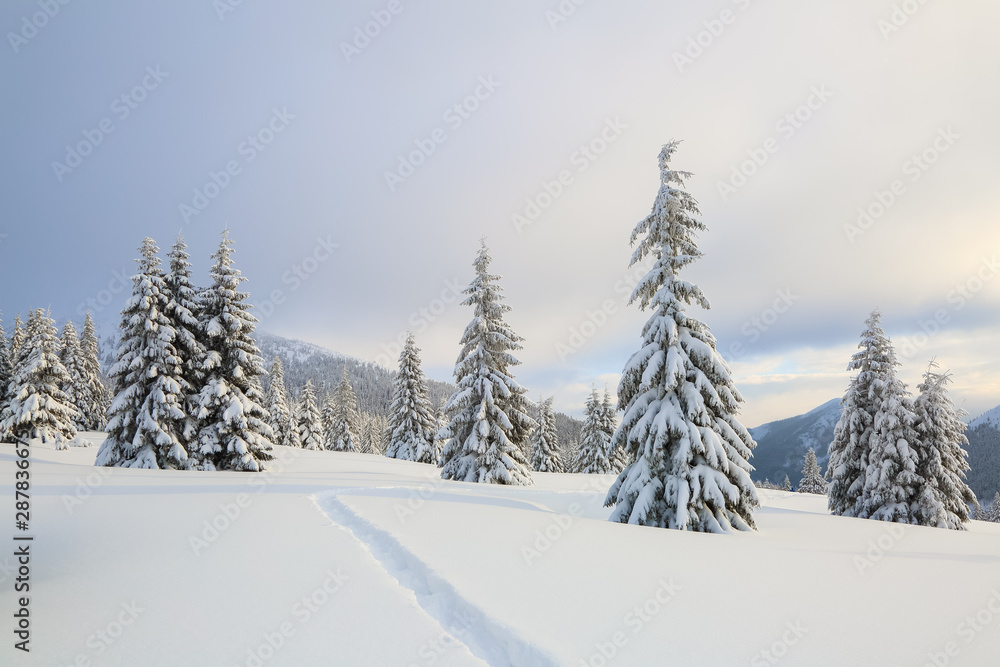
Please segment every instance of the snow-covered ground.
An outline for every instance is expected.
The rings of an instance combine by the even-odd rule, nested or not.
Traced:
[[[764,491],[755,534],[707,535],[611,524],[601,503],[612,477],[535,474],[536,487],[510,488],[441,481],[436,467],[369,456],[279,448],[280,459],[264,474],[149,471],[93,468],[96,447],[60,451],[36,446],[32,463],[32,651],[27,655],[13,649],[11,630],[14,572],[13,548],[0,550],[0,609],[6,620],[0,665],[299,666],[601,665],[996,665],[1000,659],[1000,525],[974,522],[966,533],[828,516],[823,497]],[[5,526],[13,526],[14,447],[0,444],[1,515]]]

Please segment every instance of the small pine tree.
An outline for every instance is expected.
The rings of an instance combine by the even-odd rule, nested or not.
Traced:
[[[989,509],[986,513],[985,521],[1000,523],[1000,492],[997,492],[994,497]]]
[[[343,371],[341,381],[333,393],[333,405],[334,409],[331,427],[327,434],[327,448],[335,451],[346,452],[357,452],[354,434],[357,427],[357,400],[347,374],[346,366]]]
[[[9,353],[12,365],[16,370],[19,360],[19,355],[25,339],[25,333],[20,313],[18,313],[15,318],[14,327],[10,342],[10,349]]]
[[[140,247],[137,274],[132,277],[132,295],[121,313],[120,338],[115,362],[110,372],[115,397],[109,410],[109,420],[106,427],[107,436],[98,453],[96,466],[147,468],[186,468],[189,464],[189,457],[183,441],[183,429],[187,420],[181,361],[173,344],[175,333],[166,312],[168,298],[155,242],[147,236]]]
[[[269,372],[270,380],[267,392],[265,396],[265,405],[268,411],[269,418],[268,422],[274,435],[274,443],[291,447],[290,432],[292,425],[292,412],[290,408],[290,399],[285,385],[283,365],[280,358],[276,356],[273,361]]]
[[[80,348],[83,359],[83,367],[85,371],[85,379],[83,391],[85,395],[82,399],[83,424],[85,430],[96,431],[103,430],[107,423],[107,415],[111,400],[110,392],[103,378],[100,362],[100,354],[98,341],[93,320],[89,312],[85,316],[83,332],[80,337]]]
[[[919,460],[916,472],[922,482],[917,492],[915,514],[918,524],[960,530],[969,519],[969,504],[976,505],[976,497],[965,482],[965,472],[970,469],[963,446],[969,444],[964,432],[968,426],[960,419],[967,414],[955,406],[947,394],[946,386],[950,379],[950,374],[934,372],[937,363],[932,360],[918,388],[919,394],[914,403],[917,420],[915,427],[919,438],[916,444]]]
[[[617,428],[616,410],[611,401],[611,396],[606,386],[605,388],[602,404],[602,429],[607,435],[607,441],[609,450],[608,455],[608,459],[610,472],[619,473],[630,463],[626,450],[622,447],[612,447],[613,436]]]
[[[531,435],[531,466],[533,471],[563,473],[564,467],[559,451],[553,406],[554,397],[546,399],[539,399],[539,412],[538,425]]]
[[[337,436],[335,432],[337,406],[332,392],[328,392],[320,403],[321,422],[324,436],[324,449],[335,451],[334,443]]]
[[[412,334],[408,334],[406,341],[399,357],[399,369],[393,381],[392,400],[390,411],[390,427],[392,431],[392,440],[387,455],[395,458],[433,464],[437,464],[438,454],[435,445],[436,423],[427,394],[427,382],[422,370],[420,356]]]
[[[782,484],[781,489],[785,491],[791,491],[792,489],[791,483],[788,475],[786,473],[784,481]]]
[[[304,449],[315,450],[323,449],[323,431],[321,414],[317,404],[315,391],[311,379],[306,382],[300,392],[294,413],[295,429],[294,444]]]
[[[200,328],[205,340],[205,360],[201,369],[204,375],[196,419],[201,426],[197,436],[196,466],[205,469],[248,471],[255,472],[264,470],[264,462],[272,459],[272,431],[268,424],[269,415],[262,405],[264,398],[260,382],[264,370],[260,352],[253,338],[256,318],[249,313],[248,294],[239,291],[240,284],[246,280],[233,265],[231,241],[226,230],[214,258],[215,262],[210,271],[213,284],[202,292],[200,302]]]
[[[805,455],[802,471],[803,476],[799,483],[797,490],[800,493],[820,494],[825,495],[827,491],[827,483],[820,469],[814,449],[810,448]]]
[[[462,348],[454,371],[457,387],[445,406],[451,420],[441,435],[447,439],[440,460],[443,478],[471,482],[528,485],[532,482],[526,459],[520,446],[510,439],[516,425],[534,422],[524,413],[512,415],[508,411],[517,411],[519,403],[511,398],[514,394],[526,392],[514,379],[510,368],[520,363],[511,353],[521,348],[520,339],[504,321],[503,315],[511,309],[502,300],[502,291],[497,283],[499,277],[488,272],[492,260],[484,239],[474,262],[476,275],[469,287],[462,292],[467,296],[462,305],[473,306],[474,314],[461,339]]]
[[[28,442],[33,439],[39,439],[44,443],[54,442],[56,449],[64,449],[76,438],[77,430],[74,424],[77,412],[63,388],[72,382],[59,357],[59,341],[52,319],[40,308],[30,314],[22,345],[19,349],[18,362],[9,386],[9,401],[0,424],[0,432],[9,433],[17,442]]]
[[[8,407],[10,402],[9,386],[13,377],[13,366],[8,347],[8,341],[2,323],[0,319],[0,421],[2,421],[4,412]],[[0,427],[0,442],[6,441],[10,436]]]
[[[610,439],[605,429],[604,409],[594,389],[587,401],[585,420],[581,430],[580,444],[575,469],[578,473],[591,474],[605,474],[610,472],[611,468],[607,455],[610,449],[609,445]]]

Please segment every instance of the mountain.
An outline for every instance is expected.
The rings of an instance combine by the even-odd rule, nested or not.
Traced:
[[[967,447],[970,469],[967,473],[967,483],[979,499],[989,502],[1000,489],[1000,405],[971,421],[966,432],[969,442]]]
[[[804,414],[764,424],[749,430],[757,444],[751,463],[756,468],[752,478],[762,481],[766,478],[779,484],[787,474],[794,487],[799,481],[805,455],[809,447],[815,450],[821,469],[825,470],[829,455],[828,448],[833,439],[833,432],[840,415],[840,398],[835,398]]]

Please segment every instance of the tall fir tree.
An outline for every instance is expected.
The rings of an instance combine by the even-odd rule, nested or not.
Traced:
[[[810,448],[805,455],[802,473],[802,477],[798,485],[797,491],[801,493],[820,494],[825,495],[827,491],[827,483],[818,464],[814,448]]]
[[[288,392],[285,383],[283,366],[280,358],[276,356],[271,365],[269,373],[270,382],[265,397],[265,403],[269,416],[269,423],[274,436],[274,444],[291,446],[290,433],[292,425],[292,412]]]
[[[63,388],[71,384],[71,377],[59,357],[60,345],[54,323],[44,310],[38,308],[30,314],[8,391],[9,402],[4,410],[0,427],[0,433],[8,433],[16,442],[25,442],[37,439],[44,443],[53,443],[57,449],[65,449],[77,436],[75,422],[77,411]]]
[[[341,381],[333,393],[333,419],[328,430],[326,439],[327,449],[343,452],[357,452],[354,434],[357,426],[357,400],[347,374],[346,366],[343,371]]]
[[[840,418],[835,428],[833,441],[830,446],[827,476],[830,480],[828,507],[834,515],[856,517],[864,515],[864,500],[871,439],[874,428],[874,419],[879,406],[874,398],[873,386],[888,374],[894,362],[889,353],[889,343],[880,324],[881,314],[876,308],[867,319],[858,347],[846,369],[858,372],[852,378],[841,404]]]
[[[74,419],[74,424],[78,430],[87,430],[88,386],[87,380],[87,370],[85,365],[79,338],[75,327],[69,319],[64,326],[60,340],[60,360],[67,371],[68,381],[62,388],[77,413]]]
[[[524,454],[519,445],[510,439],[516,425],[534,422],[527,414],[520,412],[511,416],[508,411],[518,412],[517,403],[512,397],[526,392],[513,378],[511,368],[520,363],[511,352],[521,349],[521,338],[504,322],[504,314],[511,309],[502,301],[502,290],[498,284],[499,276],[488,273],[492,260],[484,239],[474,262],[476,275],[471,284],[463,292],[466,296],[462,303],[473,308],[473,317],[461,339],[462,348],[454,371],[457,387],[445,406],[451,420],[441,434],[447,439],[440,460],[443,478],[470,482],[527,485],[533,484]]]
[[[205,360],[201,370],[205,374],[198,402],[199,408],[195,418],[201,426],[197,436],[196,465],[204,469],[250,471],[264,471],[264,462],[272,459],[271,429],[267,423],[269,416],[262,404],[264,400],[259,378],[264,374],[262,357],[253,337],[256,318],[249,313],[248,294],[239,291],[239,285],[247,279],[233,266],[231,240],[226,229],[218,250],[213,256],[215,262],[210,272],[213,284],[201,293],[200,327],[205,339]]]
[[[304,449],[315,450],[324,449],[323,428],[321,414],[318,406],[314,388],[311,379],[306,381],[299,394],[294,413],[294,436],[293,444]]]
[[[1000,492],[996,492],[993,500],[989,508],[986,512],[985,520],[991,522],[1000,523]]]
[[[197,446],[195,441],[204,424],[196,418],[200,411],[201,392],[205,385],[206,372],[207,336],[203,329],[201,305],[198,291],[191,283],[191,265],[183,237],[179,233],[168,255],[169,270],[164,279],[168,299],[165,313],[175,331],[174,346],[182,361],[181,375],[185,409],[188,416],[184,430],[184,442],[186,447]]]
[[[611,472],[611,466],[608,459],[608,453],[610,449],[610,436],[607,432],[605,415],[603,407],[596,390],[593,390],[586,403],[585,418],[581,431],[579,448],[574,468],[576,472],[587,474],[605,474]]]
[[[3,327],[2,320],[0,320],[0,421],[2,421],[4,412],[9,405],[10,399],[9,386],[13,377],[13,364],[10,355],[6,334]],[[0,427],[0,442],[8,441],[9,435]]]
[[[617,428],[616,407],[612,404],[610,392],[605,386],[601,408],[601,428],[606,433],[608,451],[607,455],[610,472],[619,473],[628,465],[629,461],[625,448],[620,446],[613,447],[612,442],[614,434]]]
[[[110,372],[114,395],[106,428],[108,435],[97,454],[96,465],[103,466],[143,468],[187,468],[190,462],[184,442],[183,430],[187,419],[181,361],[174,344],[175,332],[165,312],[168,298],[157,247],[153,239],[146,237],[140,247],[137,273],[132,278],[132,294],[121,313],[120,336],[115,362]]]
[[[108,418],[108,411],[111,401],[110,391],[105,382],[101,371],[99,345],[93,320],[89,312],[85,316],[83,331],[80,337],[80,347],[86,376],[84,390],[84,395],[82,399],[83,422],[85,430],[98,431],[105,429]]]
[[[559,452],[553,405],[553,397],[546,399],[540,398],[538,404],[538,425],[531,435],[531,467],[533,471],[559,473],[564,472],[564,466]]]
[[[884,352],[886,359],[882,373],[874,377],[868,394],[876,408],[869,442],[861,518],[904,523],[919,523],[919,518],[916,514],[916,499],[922,481],[917,473],[919,462],[917,444],[919,440],[915,427],[916,419],[911,398],[904,383],[896,377],[897,362],[891,342],[887,340]]]
[[[386,456],[423,463],[437,464],[438,454],[435,446],[436,420],[427,396],[427,382],[421,367],[420,355],[413,336],[410,332],[399,357],[399,368],[393,380],[392,401],[390,412],[391,444]]]
[[[671,169],[669,162],[679,142],[671,141],[659,152],[660,188],[650,214],[635,226],[630,241],[638,246],[632,255],[631,266],[652,255],[653,266],[635,287],[629,301],[653,312],[642,331],[642,346],[626,364],[618,391],[618,406],[624,406],[624,416],[612,440],[612,448],[623,447],[631,460],[611,488],[605,502],[614,506],[611,521],[703,532],[725,532],[732,528],[746,531],[755,528],[752,513],[759,503],[750,475],[754,440],[736,416],[743,401],[707,325],[685,313],[685,305],[710,306],[700,288],[677,277],[682,269],[702,255],[696,244],[696,232],[707,229],[700,219],[696,200],[682,188],[690,173]]]
[[[969,519],[969,507],[977,504],[975,495],[965,482],[965,473],[970,469],[964,447],[969,444],[965,434],[967,426],[962,419],[967,413],[954,405],[947,393],[947,385],[951,378],[949,374],[936,372],[937,364],[933,360],[923,376],[923,381],[918,387],[919,394],[914,402],[917,421],[919,463],[916,471],[923,483],[917,494],[917,517],[919,524],[961,530]]]
[[[334,450],[336,415],[337,409],[333,392],[327,392],[325,396],[320,403],[320,412],[323,431],[324,449],[330,450]]]
[[[11,337],[9,354],[12,366],[16,369],[19,360],[19,356],[25,339],[25,333],[20,313],[15,316],[14,326]]]

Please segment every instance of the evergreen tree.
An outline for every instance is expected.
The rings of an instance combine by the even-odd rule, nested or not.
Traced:
[[[341,381],[333,393],[333,420],[327,433],[327,449],[343,452],[357,452],[353,433],[356,429],[357,419],[357,400],[350,383],[345,366]]]
[[[611,401],[611,396],[606,386],[605,388],[602,404],[601,423],[602,431],[606,432],[607,438],[609,471],[618,474],[627,466],[629,462],[625,448],[620,446],[616,447],[611,446],[614,433],[617,427],[616,410]]]
[[[840,417],[834,432],[834,440],[830,446],[827,476],[830,480],[828,507],[834,515],[856,517],[864,515],[864,499],[871,438],[879,405],[874,399],[873,385],[888,374],[894,361],[889,354],[889,342],[880,326],[881,313],[875,309],[866,321],[858,347],[847,367],[848,371],[856,371],[842,400]]]
[[[575,466],[575,472],[590,474],[606,474],[612,470],[608,459],[610,438],[605,429],[606,421],[603,407],[595,389],[587,400],[585,419],[581,432],[579,449]]]
[[[290,400],[285,384],[283,366],[280,358],[275,356],[269,371],[270,381],[265,398],[265,403],[270,418],[268,422],[274,435],[274,443],[291,447],[290,434],[292,418],[290,407]]]
[[[827,491],[827,483],[820,469],[814,449],[810,448],[806,454],[802,471],[803,476],[799,483],[797,491],[801,493],[820,494],[825,495]]]
[[[964,433],[967,427],[961,418],[967,414],[955,406],[948,395],[946,385],[951,379],[949,374],[934,372],[937,365],[933,360],[918,387],[919,395],[913,403],[917,417],[916,429],[919,435],[917,446],[919,457],[917,472],[923,483],[917,493],[916,517],[919,524],[954,529],[964,529],[964,523],[969,520],[969,506],[977,503],[975,495],[965,482],[965,472],[970,469],[964,447],[969,443]]]
[[[523,424],[532,419],[523,413],[511,415],[507,411],[517,411],[518,402],[511,397],[526,392],[514,379],[510,368],[520,363],[511,352],[521,348],[520,339],[505,323],[503,315],[511,309],[502,300],[502,290],[497,283],[500,277],[487,272],[492,260],[484,239],[474,262],[476,275],[469,287],[462,291],[467,296],[462,303],[473,308],[474,314],[461,339],[462,348],[454,371],[457,387],[445,406],[451,420],[441,435],[448,440],[443,449],[440,462],[443,478],[469,482],[530,485],[532,481],[522,449],[510,439],[516,424]]]
[[[555,472],[560,473],[564,471],[563,463],[559,453],[553,406],[553,397],[546,399],[540,399],[538,404],[539,410],[538,426],[533,432],[531,438],[531,469],[538,472]]]
[[[783,484],[782,482],[781,490],[787,491],[791,491],[792,489],[791,483],[788,475],[786,473],[785,478]]]
[[[60,360],[66,369],[68,378],[67,382],[62,388],[70,403],[75,409],[77,413],[73,423],[78,430],[87,430],[88,387],[87,380],[87,370],[85,366],[79,338],[72,321],[67,321],[63,329],[60,341]]]
[[[877,408],[869,443],[861,517],[903,523],[916,523],[915,505],[919,488],[922,482],[917,472],[919,462],[917,448],[918,436],[914,428],[916,420],[912,400],[901,381],[896,378],[895,370],[898,365],[891,343],[887,339],[884,353],[886,358],[882,373],[874,377],[868,394]]]
[[[987,510],[985,521],[1000,523],[1000,492],[997,492],[988,511]]]
[[[198,291],[192,286],[190,277],[191,267],[187,246],[179,233],[168,255],[169,270],[164,279],[167,298],[165,313],[175,331],[174,346],[181,359],[181,376],[185,409],[188,415],[184,431],[184,441],[187,447],[198,448],[194,441],[205,424],[196,418],[200,411],[202,397],[201,393],[205,386],[206,372],[206,361],[208,337],[203,330],[202,309]]]
[[[132,278],[132,294],[122,311],[120,328],[121,332],[115,363],[110,371],[114,396],[106,429],[108,436],[99,450],[95,465],[103,466],[145,468],[184,468],[189,465],[188,452],[183,443],[183,431],[187,416],[184,407],[184,390],[181,361],[174,346],[175,333],[165,312],[168,298],[155,242],[147,237],[140,248],[137,273]]]
[[[93,321],[88,311],[85,317],[84,327],[80,339],[80,346],[85,376],[81,409],[83,413],[82,421],[84,430],[97,431],[103,430],[107,422],[107,415],[111,400],[110,392],[103,378],[100,363],[100,357],[98,341]]]
[[[975,507],[973,516],[973,520],[982,521],[988,521],[988,514],[987,509],[984,509],[981,504],[977,503]]]
[[[321,416],[321,421],[324,437],[324,449],[333,451],[336,437],[335,429],[337,409],[333,393],[329,391],[322,400],[322,406],[320,410]]]
[[[685,305],[710,306],[700,288],[678,277],[679,271],[702,255],[696,244],[696,232],[707,229],[700,219],[696,200],[682,188],[690,173],[669,169],[669,161],[678,144],[674,141],[664,145],[659,157],[661,185],[650,215],[637,224],[631,235],[631,244],[639,243],[631,258],[632,266],[651,255],[655,260],[652,269],[636,284],[629,303],[638,302],[641,309],[654,311],[642,330],[643,344],[627,363],[618,390],[618,406],[624,406],[624,416],[612,439],[612,447],[624,447],[630,461],[610,490],[605,503],[615,506],[610,519],[619,522],[705,532],[754,529],[753,510],[759,504],[750,473],[754,440],[736,416],[743,399],[730,377],[729,368],[716,349],[716,342],[707,325],[685,313]]]
[[[13,365],[8,347],[8,341],[2,323],[0,319],[0,421],[2,421],[4,412],[8,407],[10,402],[9,386],[13,377]],[[0,427],[0,442],[7,441],[10,436]]]
[[[9,354],[12,366],[16,370],[19,360],[19,355],[25,339],[25,334],[20,313],[18,313],[15,318],[14,327],[11,338]]]
[[[422,370],[419,352],[412,334],[409,334],[399,357],[399,369],[393,381],[392,400],[390,416],[390,425],[392,436],[390,447],[386,455],[395,458],[433,464],[437,464],[438,454],[435,445],[436,421],[427,396],[427,382]]]
[[[63,389],[72,382],[59,357],[59,342],[53,321],[41,308],[31,313],[19,352],[19,359],[8,387],[9,402],[3,412],[0,433],[8,433],[17,443],[39,438],[43,443],[53,442],[57,449],[65,449],[78,434],[74,423],[78,413]]]
[[[318,450],[323,449],[323,431],[321,415],[318,407],[314,388],[311,380],[307,380],[299,395],[294,417],[297,445],[302,448],[312,450]]]
[[[231,242],[226,229],[218,250],[213,256],[215,262],[210,272],[213,284],[201,293],[200,327],[205,339],[205,360],[200,370],[204,373],[203,385],[198,399],[199,410],[195,417],[201,426],[197,438],[197,466],[205,469],[251,471],[264,471],[263,462],[271,459],[273,433],[268,425],[269,414],[262,405],[264,400],[259,378],[265,373],[259,350],[253,338],[255,317],[249,313],[248,294],[238,291],[240,284],[246,280],[233,265]]]

